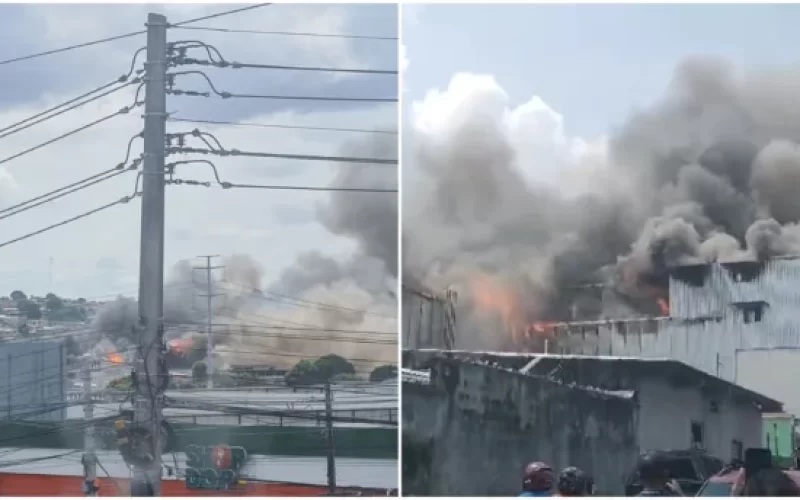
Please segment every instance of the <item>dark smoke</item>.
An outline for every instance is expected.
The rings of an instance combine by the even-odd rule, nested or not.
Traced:
[[[397,332],[396,282],[397,268],[397,196],[390,193],[338,193],[332,194],[328,202],[318,207],[318,219],[333,233],[351,239],[356,245],[354,256],[344,260],[332,258],[316,251],[300,254],[294,264],[283,271],[275,283],[264,287],[262,266],[252,256],[240,254],[226,257],[224,261],[224,276],[212,277],[212,294],[219,295],[212,304],[215,343],[223,365],[258,363],[289,368],[298,361],[332,353],[362,360],[355,368],[366,370],[371,366],[392,362],[396,357],[396,345],[368,343],[357,340],[367,334],[349,333],[339,335],[351,339],[320,338],[321,333],[313,329]],[[200,296],[207,293],[205,275],[194,272],[189,261],[181,261],[174,266],[164,289],[164,316],[167,339],[203,337],[207,312],[206,300]],[[137,302],[132,299],[120,297],[99,312],[93,327],[107,352],[109,340],[118,347],[133,340],[133,328],[138,320]],[[397,188],[397,168],[354,164],[346,164],[339,167],[332,187]],[[341,153],[351,156],[371,156],[379,158],[396,158],[396,139],[392,139],[350,145]],[[302,339],[304,333],[317,338]]]
[[[652,106],[631,116],[607,143],[607,152],[598,158],[596,149],[561,136],[560,118],[544,117],[541,110],[523,117],[506,108],[507,99],[499,88],[474,75],[455,76],[445,99],[461,99],[450,107],[440,104],[437,119],[420,114],[409,136],[412,143],[408,161],[415,174],[413,186],[407,183],[403,272],[409,279],[440,289],[447,286],[469,289],[469,279],[478,271],[489,274],[520,297],[526,322],[538,319],[567,319],[623,313],[650,313],[659,277],[672,266],[716,260],[752,260],[800,252],[800,200],[795,193],[800,184],[800,101],[796,97],[800,84],[798,68],[742,73],[720,59],[696,58],[681,63],[664,96]],[[573,307],[588,283],[609,283],[619,296],[613,307],[603,310],[596,304]],[[541,153],[541,143],[549,140],[567,152],[561,156]],[[435,109],[428,101],[421,109]]]

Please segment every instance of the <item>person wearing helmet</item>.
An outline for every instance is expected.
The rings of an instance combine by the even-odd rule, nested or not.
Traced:
[[[670,480],[667,467],[661,457],[654,453],[646,453],[641,458],[639,464],[639,477],[642,483],[643,489],[637,496],[684,496],[676,482]]]
[[[518,496],[552,496],[552,490],[554,483],[554,476],[552,468],[548,465],[542,462],[533,462],[526,465],[523,474],[523,492]]]
[[[593,488],[593,481],[581,470],[576,467],[566,467],[559,475],[557,483],[557,490],[558,496],[566,497],[585,496],[591,496]]]

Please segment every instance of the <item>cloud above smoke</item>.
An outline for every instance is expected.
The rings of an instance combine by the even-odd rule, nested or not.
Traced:
[[[795,97],[800,78],[796,67],[745,73],[718,59],[692,58],[679,65],[663,97],[630,117],[612,135],[589,140],[566,135],[563,118],[537,95],[518,107],[509,106],[509,97],[491,75],[456,74],[445,91],[433,90],[413,105],[412,122],[404,137],[410,142],[404,168],[414,172],[415,185],[404,185],[404,272],[410,279],[438,289],[449,285],[475,292],[476,276],[487,275],[518,298],[521,321],[603,315],[597,304],[575,311],[576,290],[591,282],[607,281],[643,312],[636,300],[653,297],[649,279],[671,266],[714,260],[750,260],[797,253],[800,204],[793,193],[800,182],[800,104]]]

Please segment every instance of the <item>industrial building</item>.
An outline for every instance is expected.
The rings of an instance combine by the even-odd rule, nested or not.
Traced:
[[[67,366],[67,356],[66,347],[62,341],[8,341],[0,344],[0,411],[0,420],[24,420],[32,422],[61,422],[66,418]]]
[[[519,486],[519,467],[532,460],[543,460],[558,468],[573,465],[592,473],[602,494],[619,495],[640,452],[652,449],[702,449],[722,459],[741,458],[744,448],[761,446],[761,412],[781,412],[782,403],[677,361],[660,358],[633,358],[452,351],[421,350],[403,352],[403,427],[404,491],[413,494],[442,495],[513,495]]]
[[[403,284],[402,291],[403,306],[402,311],[402,345],[407,348],[437,348],[452,349],[455,345],[455,332],[456,328],[454,306],[456,297],[452,291],[448,291],[444,294],[437,294],[429,290],[424,290],[420,287],[413,287]]]
[[[777,258],[769,261],[701,264],[678,267],[669,271],[667,288],[668,311],[661,317],[613,319],[545,324],[530,335],[545,339],[549,352],[594,355],[662,357],[679,360],[708,373],[768,395],[785,403],[787,412],[800,416],[800,393],[795,388],[800,365],[800,259],[795,258]]]

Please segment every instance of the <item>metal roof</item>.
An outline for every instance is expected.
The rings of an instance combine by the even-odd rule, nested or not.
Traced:
[[[260,480],[301,484],[327,485],[327,462],[325,457],[306,457],[251,455],[242,470],[242,474],[253,480]],[[26,449],[12,448],[0,448],[0,470],[6,473],[82,476],[83,470],[80,462],[82,450],[31,448]],[[398,464],[396,459],[380,459],[336,458],[336,471],[337,485],[341,487],[355,487],[393,489],[398,488]],[[96,451],[99,462],[112,478],[130,478],[130,471],[118,452],[105,450]],[[185,470],[186,458],[183,453],[176,453],[174,459],[172,455],[163,455],[162,460],[164,465],[175,468],[179,472]],[[165,472],[162,479],[177,479]],[[97,471],[101,477],[106,475],[101,468]]]
[[[579,366],[585,370],[615,366],[625,370],[636,370],[636,374],[659,376],[686,376],[693,377],[705,384],[727,390],[758,405],[763,412],[783,412],[783,403],[715,376],[677,360],[659,357],[594,356],[480,351],[447,351],[431,349],[421,349],[414,351],[405,351],[433,357],[446,358],[454,358],[515,370],[528,375],[545,376],[559,367]]]

